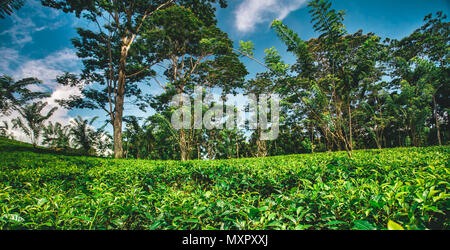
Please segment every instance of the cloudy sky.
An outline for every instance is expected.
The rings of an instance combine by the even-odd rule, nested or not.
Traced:
[[[11,16],[0,20],[0,74],[8,74],[17,80],[27,77],[37,77],[45,83],[41,88],[49,91],[53,94],[47,101],[51,106],[56,105],[54,100],[66,97],[78,90],[67,87],[58,86],[55,82],[55,77],[63,72],[67,71],[75,73],[79,72],[82,66],[69,39],[76,37],[75,28],[86,24],[83,20],[79,20],[72,15],[41,6],[39,0],[27,0],[26,5]],[[308,39],[317,35],[313,30],[305,0],[229,0],[229,8],[217,10],[219,26],[228,33],[237,46],[240,39],[245,41],[252,40],[255,44],[255,53],[257,58],[262,59],[265,48],[275,47],[281,52],[286,62],[291,63],[295,61],[293,57],[285,53],[285,48],[270,29],[269,25],[273,19],[280,19],[299,34],[304,39]],[[361,28],[365,32],[373,32],[383,38],[400,38],[409,34],[414,30],[422,25],[424,16],[441,10],[450,15],[450,0],[379,0],[375,1],[333,0],[333,7],[340,10],[346,10],[346,18],[344,24],[349,32],[355,32]],[[100,111],[78,110],[66,110],[59,108],[52,120],[67,124],[70,118],[79,115],[86,117],[101,116],[96,126],[102,126],[105,114]],[[244,61],[251,75],[264,70],[261,66],[248,60]],[[126,115],[145,115],[130,106]],[[154,93],[162,90],[156,86],[146,90]],[[10,120],[12,117],[0,117],[0,120]],[[16,133],[23,140],[27,140]]]

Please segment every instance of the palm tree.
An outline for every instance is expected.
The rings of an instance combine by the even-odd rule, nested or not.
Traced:
[[[51,95],[45,92],[33,92],[26,88],[27,86],[32,85],[41,84],[41,81],[36,78],[25,78],[16,82],[12,77],[3,74],[0,78],[0,112],[6,114],[13,108],[17,107],[33,100],[48,97]]]
[[[49,123],[43,130],[43,144],[51,147],[54,148],[66,149],[70,147],[70,136],[69,132],[70,127],[67,125],[68,126],[63,126],[58,122],[54,123],[50,122]]]
[[[108,133],[104,131],[102,130],[104,129],[101,129],[97,130],[97,140],[96,145],[97,155],[104,156],[110,153],[109,151],[112,149],[113,144],[112,140],[112,136]]]
[[[0,137],[3,137],[9,139],[14,139],[14,135],[13,134],[9,132],[9,125],[7,121],[3,121],[3,126],[0,126]]]
[[[70,128],[70,134],[72,137],[72,143],[79,148],[81,148],[86,154],[95,155],[105,155],[112,147],[112,138],[104,129],[108,123],[97,129],[95,129],[92,125],[98,118],[97,116],[92,118],[91,120],[85,119],[79,116],[71,121]]]
[[[57,109],[57,107],[52,108],[45,116],[41,114],[42,110],[49,104],[41,102],[36,102],[34,103],[25,105],[25,106],[17,108],[16,109],[22,117],[24,121],[19,117],[12,119],[13,128],[20,128],[26,135],[30,137],[33,146],[37,145],[40,134],[44,126],[44,122],[50,118]]]
[[[90,121],[79,116],[78,116],[73,120],[71,122],[70,129],[70,133],[72,136],[72,142],[78,147],[83,149],[87,153],[93,150],[96,143],[97,137],[97,132],[93,129],[92,125],[94,121],[98,118],[97,116],[91,119]]]
[[[21,8],[24,5],[25,1],[26,0],[4,0],[0,1],[0,18],[4,18],[7,15],[11,15],[14,9],[17,10]]]

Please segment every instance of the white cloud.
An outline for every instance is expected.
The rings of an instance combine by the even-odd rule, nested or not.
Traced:
[[[281,20],[288,16],[291,12],[296,10],[300,8],[307,0],[244,0],[237,8],[234,14],[236,18],[235,25],[238,30],[242,32],[249,32],[254,31],[256,25],[262,23],[270,22],[275,19]]]
[[[62,49],[64,50],[57,51],[41,59],[31,60],[26,60],[16,69],[12,75],[16,79],[20,79],[30,77],[35,77],[43,81],[48,87],[52,88],[56,86],[55,80],[57,76],[63,73],[63,71],[68,71],[77,69],[79,62],[78,58],[73,50],[67,49]]]
[[[28,6],[32,9],[34,10],[35,15],[36,15],[42,18],[50,19],[54,19],[63,13],[59,10],[49,7],[45,7],[42,5],[40,0],[29,0],[27,1],[26,2],[26,6]]]
[[[19,46],[23,46],[23,45],[32,41],[32,37],[31,34],[36,30],[36,26],[30,17],[22,18],[16,15],[12,15],[11,17],[13,25],[12,24],[11,28],[4,31],[0,33],[0,35],[8,35],[11,37],[12,43]]]
[[[19,11],[13,13],[10,17],[12,24],[10,28],[1,32],[0,31],[0,35],[10,36],[11,40],[11,43],[16,46],[21,47],[28,43],[32,42],[33,38],[32,37],[33,33],[45,30],[47,29],[52,30],[59,28],[65,24],[65,19],[59,19],[60,12],[54,9],[50,8],[44,8],[39,1],[32,0],[26,2],[25,6]],[[45,23],[45,25],[39,25],[35,22],[40,23]]]
[[[14,49],[3,47],[1,47],[0,50],[0,60],[0,74],[8,73],[9,72],[11,67],[18,62],[19,58],[19,51]]]

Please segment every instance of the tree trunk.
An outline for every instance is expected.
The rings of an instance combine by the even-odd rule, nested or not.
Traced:
[[[376,134],[375,137],[375,141],[378,149],[382,149],[382,136],[380,136]]]
[[[122,135],[122,112],[120,112],[120,118],[118,114],[119,112],[116,111],[116,117],[114,121],[114,127],[113,125],[114,132],[113,130],[114,136],[113,134],[114,140],[114,157],[117,158],[123,158],[123,154]]]
[[[190,160],[190,148],[188,144],[188,142],[186,138],[186,132],[184,128],[185,127],[182,127],[179,131],[179,141],[181,161],[185,161]],[[177,93],[180,94],[179,108],[183,108],[184,103],[183,100],[183,87],[182,85],[180,89]],[[183,114],[182,112],[181,114],[181,121],[183,126],[184,126],[184,119],[186,119]],[[175,75],[175,79],[176,81],[176,77]]]
[[[262,157],[266,157],[268,153],[267,152],[267,145],[266,141],[260,140],[262,132],[262,128],[258,127],[257,132],[257,138],[256,142],[257,148],[257,156],[258,158]]]
[[[435,117],[435,124],[437,132],[437,137],[439,145],[440,146],[442,146],[442,144],[440,132],[440,127],[438,117],[437,107],[436,98],[437,97],[433,96],[434,111]]]
[[[123,110],[124,108],[125,87],[126,69],[126,61],[131,40],[124,38],[122,40],[121,55],[119,63],[118,86],[117,86],[115,107],[114,114],[114,120],[113,124],[114,130],[114,154],[115,158],[123,158],[122,135]]]
[[[415,123],[414,125],[411,119],[410,126],[411,130],[410,131],[410,137],[411,143],[413,146],[414,147],[418,147],[418,141],[417,137],[418,137],[416,132]]]
[[[188,149],[186,143],[186,139],[185,130],[182,128],[180,131],[179,143],[180,147],[181,161],[185,161],[189,160],[189,154]]]
[[[348,108],[349,116],[349,141],[350,151],[353,151],[353,145],[352,128],[352,116],[350,104],[349,104]]]
[[[126,144],[125,159],[128,159],[129,147],[129,139],[127,135],[126,141],[127,139]]]

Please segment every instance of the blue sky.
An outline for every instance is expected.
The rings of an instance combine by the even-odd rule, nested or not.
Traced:
[[[28,0],[25,6],[11,16],[0,20],[0,74],[7,74],[12,76],[16,79],[33,76],[44,81],[44,89],[51,91],[53,95],[47,100],[51,106],[56,105],[54,100],[75,93],[76,90],[59,86],[54,82],[55,76],[65,71],[78,73],[82,66],[76,55],[70,39],[76,36],[75,27],[87,25],[84,21],[76,18],[72,15],[41,6],[39,0]],[[300,35],[302,39],[307,39],[317,36],[313,30],[305,0],[229,0],[229,8],[217,10],[218,26],[230,35],[237,48],[239,40],[253,41],[255,45],[255,56],[261,60],[264,56],[264,48],[275,47],[280,51],[286,63],[292,63],[295,59],[286,53],[285,49],[269,26],[274,18],[280,19]],[[374,1],[364,0],[333,0],[333,8],[340,10],[346,10],[345,26],[349,32],[355,32],[361,28],[365,33],[372,32],[383,38],[400,38],[406,36],[422,25],[424,16],[441,10],[450,15],[450,0],[378,0]],[[100,111],[78,110],[68,111],[60,108],[55,115],[53,120],[67,123],[70,118],[79,115],[86,117],[92,117],[97,115],[102,118],[106,115]],[[264,70],[261,66],[249,60],[243,59],[251,75]],[[129,106],[127,114],[145,115]],[[145,90],[155,92],[161,91],[156,85]],[[6,117],[0,117],[0,120],[11,119]],[[95,125],[99,126],[103,123],[99,122]]]

